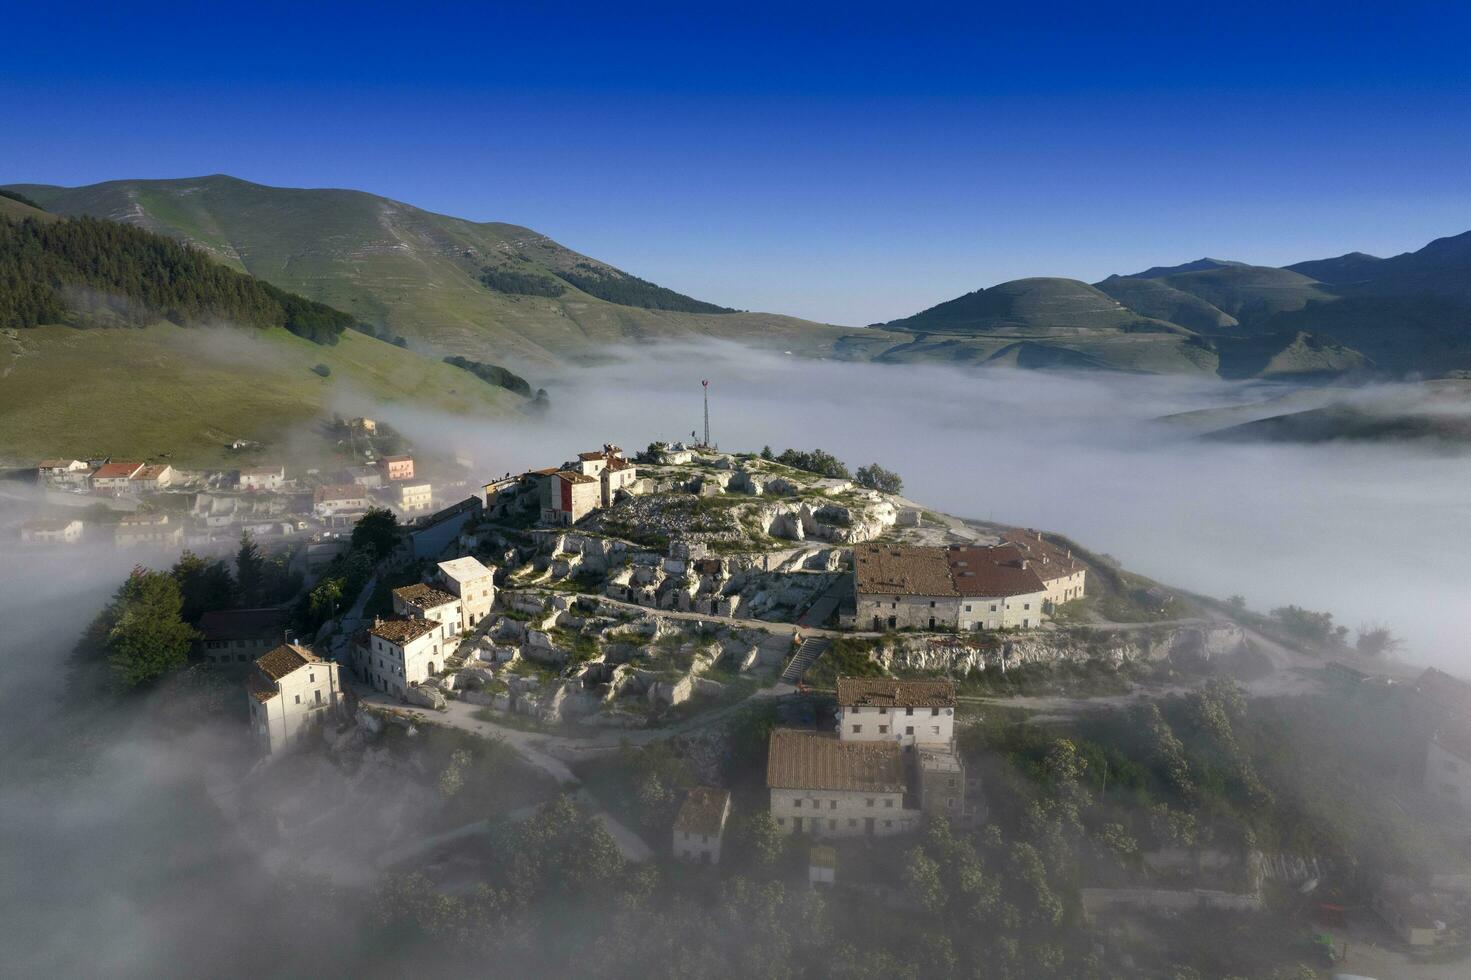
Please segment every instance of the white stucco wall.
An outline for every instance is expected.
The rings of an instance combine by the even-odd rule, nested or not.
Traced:
[[[920,824],[920,811],[903,809],[903,793],[877,793],[804,789],[774,789],[770,791],[772,816],[780,830],[788,834],[805,833],[818,837],[850,837],[867,835],[882,836],[916,829]],[[873,820],[871,832],[868,820]]]
[[[867,706],[839,706],[836,714],[838,735],[841,741],[893,741],[902,744],[929,743],[948,743],[953,739],[954,709],[947,707],[890,708]]]
[[[319,723],[340,706],[341,693],[337,665],[327,661],[305,664],[277,682],[278,694],[263,703],[248,694],[252,728],[260,748],[269,755],[286,749],[311,727]]]

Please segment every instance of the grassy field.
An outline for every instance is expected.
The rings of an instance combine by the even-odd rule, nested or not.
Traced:
[[[37,457],[104,455],[146,458],[168,453],[177,465],[207,466],[232,460],[225,446],[237,437],[261,441],[282,461],[313,458],[319,449],[317,421],[368,404],[408,404],[468,416],[503,417],[516,411],[522,399],[442,362],[349,331],[335,347],[318,346],[280,329],[188,329],[162,323],[143,329],[86,330],[49,326],[0,334],[0,461],[31,466]],[[311,369],[320,362],[331,370],[325,379]]]

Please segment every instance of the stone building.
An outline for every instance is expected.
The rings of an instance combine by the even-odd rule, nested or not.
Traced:
[[[281,645],[286,635],[287,610],[279,607],[266,608],[215,610],[204,613],[197,624],[201,634],[200,655],[205,662],[218,665],[245,665]]]
[[[1054,606],[1085,596],[1086,566],[1073,556],[1070,548],[1061,547],[1045,539],[1041,531],[1017,529],[1005,532],[1002,536],[1004,544],[1017,550],[1044,584],[1047,592],[1046,601]]]
[[[562,525],[572,525],[600,507],[602,497],[601,484],[598,477],[568,470],[554,472],[546,481],[542,512],[543,522]]]
[[[261,751],[266,754],[277,754],[340,707],[342,695],[336,663],[323,660],[305,648],[294,644],[282,644],[257,659],[246,681],[252,732]]]
[[[176,479],[178,475],[169,464],[150,464],[142,467],[132,476],[129,482],[129,487],[134,493],[145,492],[154,492],[170,486]]]
[[[367,632],[366,643],[359,649],[358,666],[365,680],[377,690],[404,699],[409,686],[425,681],[444,666],[440,623],[423,619],[393,619],[375,623]]]
[[[92,472],[90,481],[93,492],[106,493],[125,493],[129,488],[132,477],[143,468],[143,463],[135,461],[115,461],[104,464]]]
[[[423,583],[417,583],[392,590],[392,605],[395,615],[409,619],[423,619],[436,625],[441,646],[447,652],[451,651],[458,645],[462,624],[462,604],[457,596]]]
[[[413,479],[415,474],[414,460],[411,456],[405,455],[384,456],[380,462],[385,478],[389,482],[400,481]]]
[[[84,524],[81,520],[63,518],[55,519],[40,518],[23,522],[20,528],[21,542],[39,544],[71,544],[80,541],[84,532]]]
[[[495,568],[486,566],[470,555],[438,563],[436,570],[436,578],[446,590],[459,598],[461,605],[461,629],[468,630],[479,624],[490,613],[495,601]]]
[[[353,523],[365,513],[372,506],[368,496],[363,487],[353,484],[319,486],[313,493],[313,513],[330,526],[340,526]]]
[[[676,817],[673,830],[673,853],[680,859],[716,865],[720,860],[723,832],[730,810],[730,794],[727,790],[704,787],[696,787],[690,790]]]
[[[285,482],[285,468],[281,466],[244,467],[238,473],[237,486],[240,490],[255,492],[263,491],[274,492],[283,489]]]
[[[400,483],[397,488],[395,503],[400,511],[407,514],[431,510],[433,506],[433,491],[432,484],[426,483]]]
[[[1049,597],[1081,597],[1085,572],[1082,565],[1069,557],[1063,560],[1037,546],[1029,550],[1016,545],[935,547],[869,543],[853,547],[855,627],[865,629],[918,629],[991,630],[1036,627],[1044,620],[1049,604],[1060,600]]]
[[[143,547],[156,547],[160,548],[175,547],[182,544],[184,532],[183,525],[172,521],[169,515],[160,513],[134,513],[124,516],[115,528],[115,543],[120,548]]]
[[[901,680],[889,678],[838,678],[837,683],[837,728],[839,737],[845,741],[886,741],[908,746],[917,744],[948,745],[953,741],[956,700],[954,682],[947,680]]]
[[[52,458],[42,460],[37,464],[38,476],[42,481],[53,482],[75,482],[81,479],[89,472],[90,468],[85,461],[67,458]]]
[[[921,811],[905,808],[906,776],[903,751],[897,742],[842,741],[834,735],[779,728],[771,733],[768,755],[767,779],[772,817],[780,830],[795,834],[804,833],[819,837],[880,836],[918,829]]]
[[[916,750],[917,755],[919,808],[928,816],[940,816],[957,823],[968,818],[966,775],[960,755],[949,745],[920,745]]]

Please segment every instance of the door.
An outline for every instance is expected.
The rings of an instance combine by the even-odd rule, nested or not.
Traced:
[[[794,831],[799,834],[803,831],[803,817],[794,817],[793,819]]]
[[[865,819],[865,834],[868,836],[873,836],[875,832],[875,818],[869,817]]]

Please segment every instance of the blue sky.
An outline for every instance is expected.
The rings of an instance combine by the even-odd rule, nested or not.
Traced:
[[[60,2],[7,11],[7,56],[0,64],[0,182],[86,183],[121,177],[171,177],[223,172],[268,184],[355,187],[468,218],[518,222],[644,277],[722,304],[856,325],[901,316],[966,291],[1028,274],[1088,278],[1209,255],[1277,265],[1356,249],[1390,255],[1471,226],[1471,5],[1339,4],[1153,5],[1039,4],[954,8],[926,5],[415,5],[399,12],[369,4],[151,5],[105,11]]]

